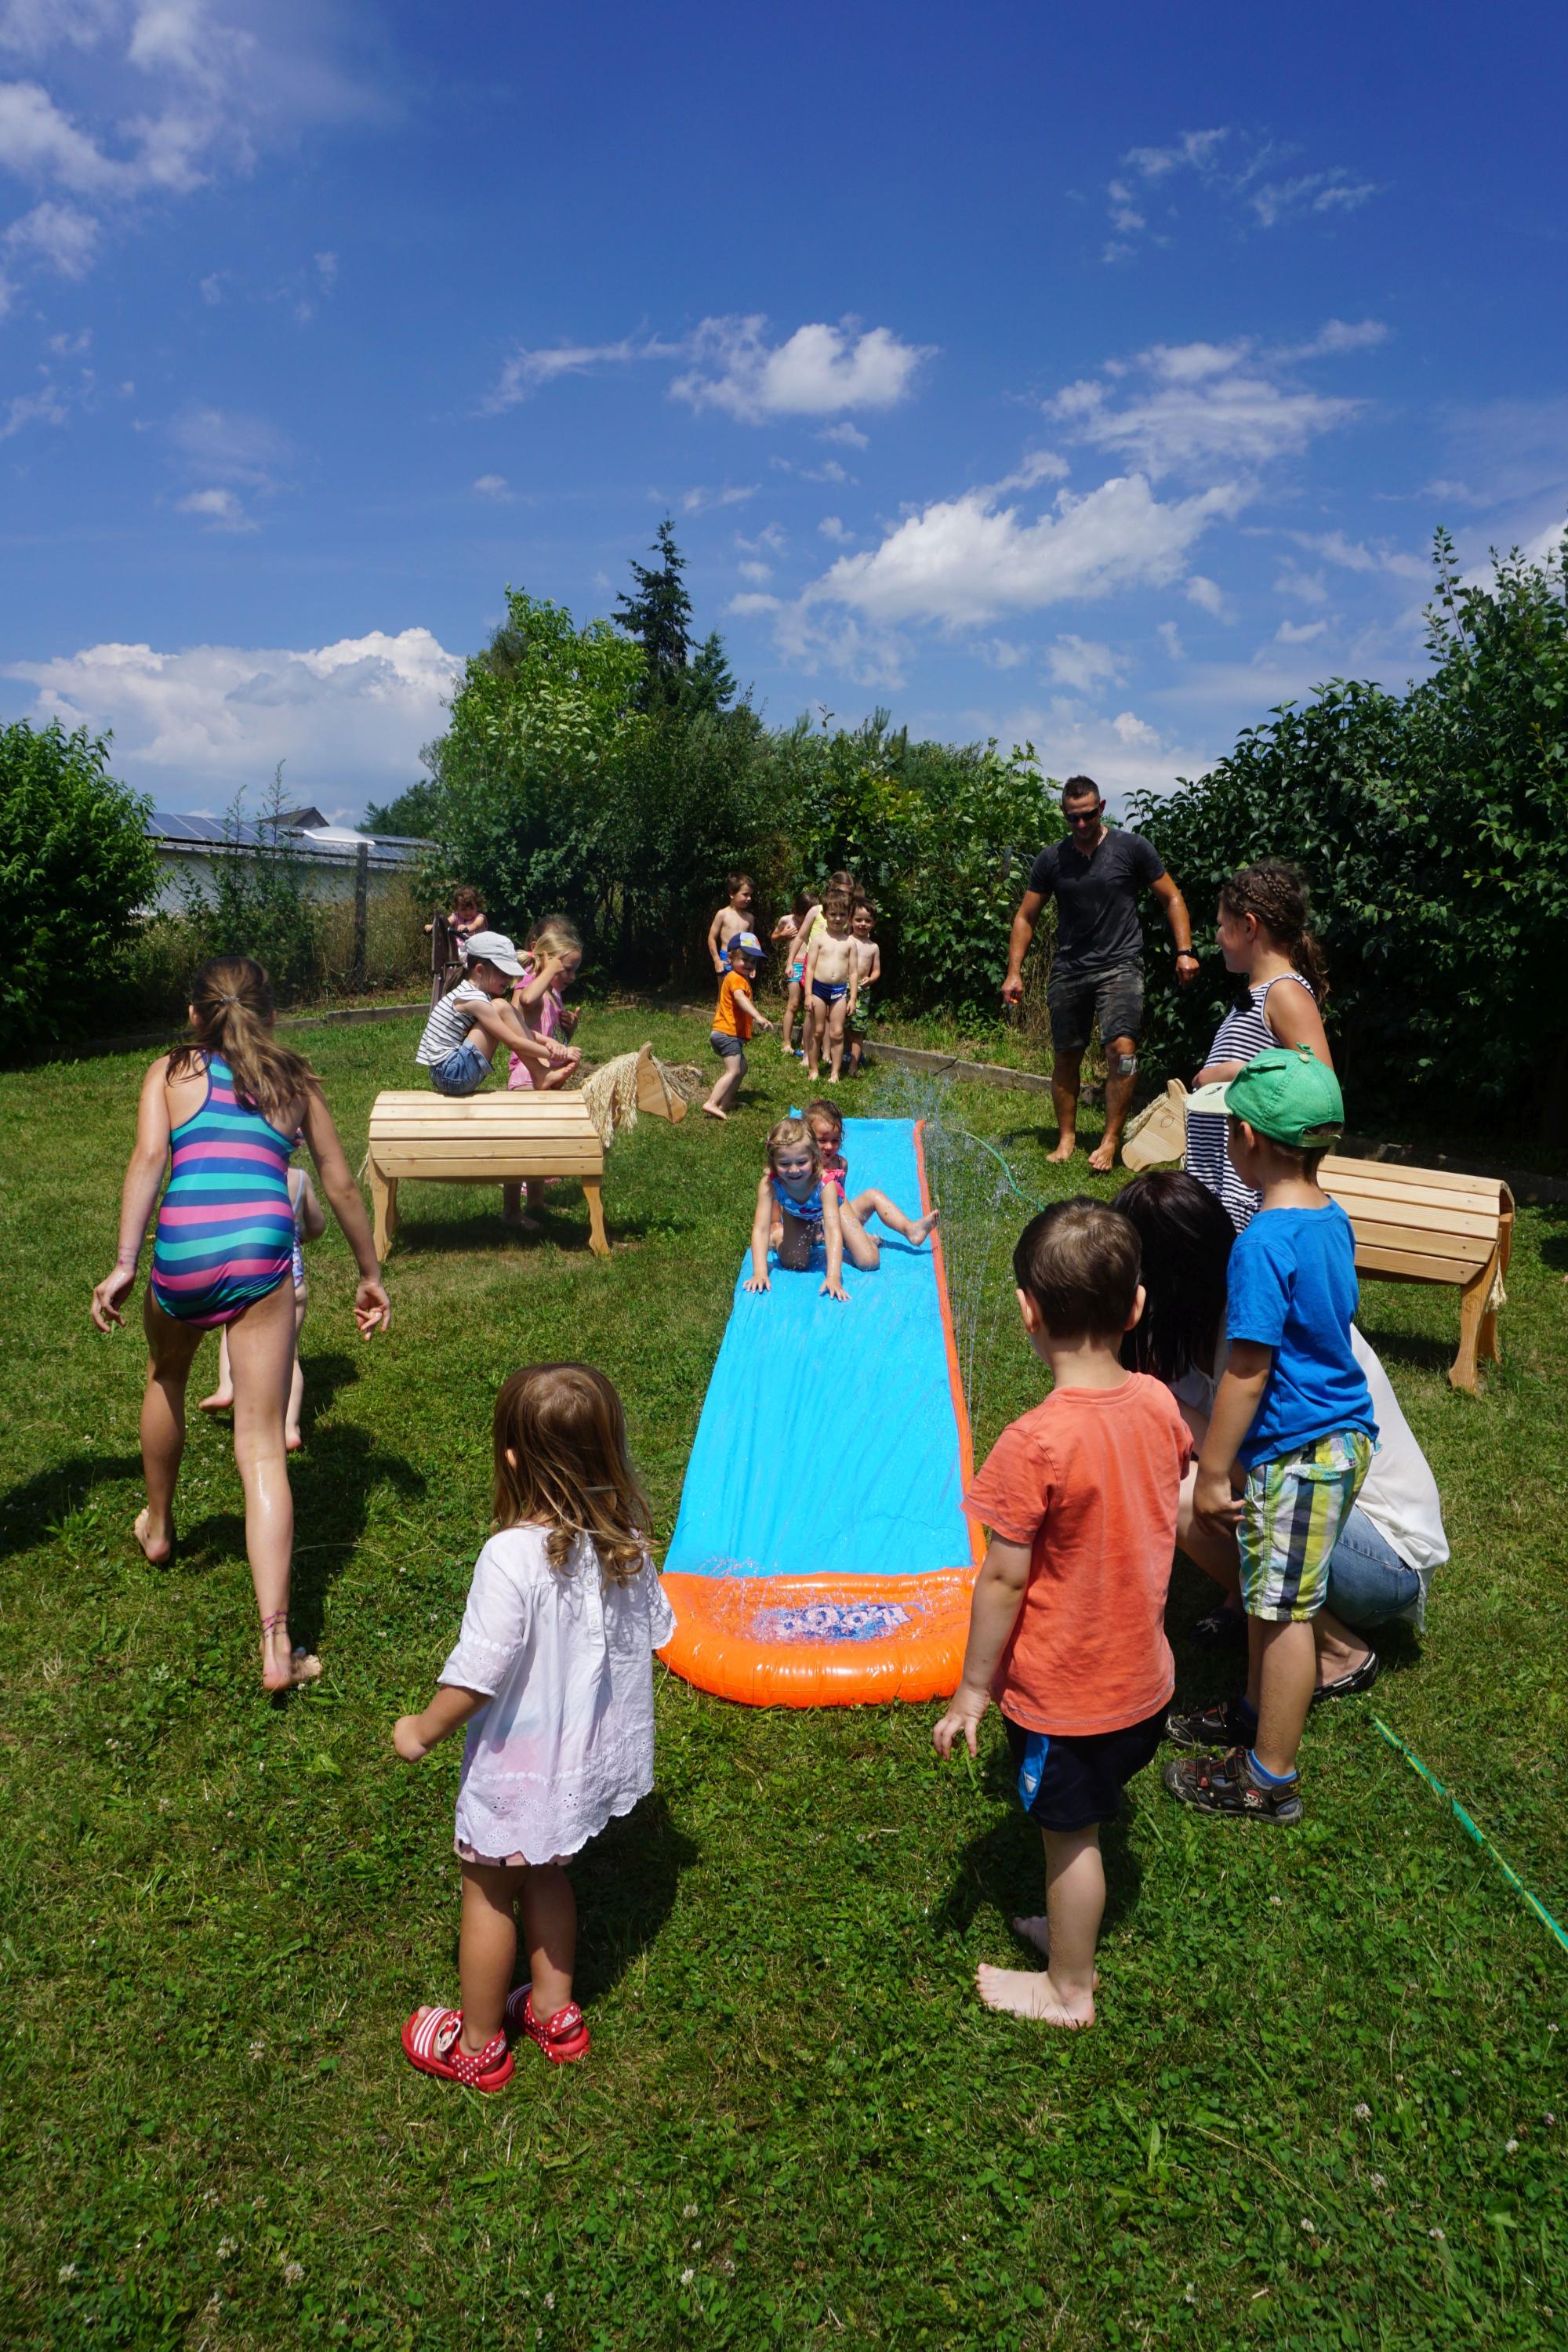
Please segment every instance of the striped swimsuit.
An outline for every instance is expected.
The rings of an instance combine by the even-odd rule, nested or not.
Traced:
[[[153,1261],[152,1295],[170,1318],[205,1328],[226,1324],[290,1276],[296,1232],[287,1173],[293,1144],[255,1108],[237,1102],[230,1067],[216,1055],[207,1058],[207,1097],[198,1110],[171,1132],[172,1171],[159,1212]]]
[[[1243,1184],[1230,1163],[1226,1150],[1227,1121],[1223,1114],[1188,1111],[1184,1168],[1221,1201],[1237,1232],[1244,1230],[1260,1207],[1262,1193]],[[1212,1041],[1207,1063],[1232,1061],[1247,1064],[1279,1042],[1267,1020],[1265,1007],[1270,989],[1288,980],[1314,992],[1301,976],[1292,971],[1250,988],[1247,1005],[1226,1013]]]

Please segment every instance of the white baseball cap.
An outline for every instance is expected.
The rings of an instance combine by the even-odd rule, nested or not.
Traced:
[[[521,977],[524,968],[516,954],[512,940],[496,931],[485,930],[471,934],[463,945],[463,958],[466,962],[486,961],[509,976]]]

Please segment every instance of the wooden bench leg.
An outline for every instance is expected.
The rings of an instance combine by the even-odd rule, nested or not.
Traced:
[[[1485,1266],[1464,1286],[1461,1294],[1460,1338],[1458,1350],[1448,1375],[1451,1386],[1475,1395],[1479,1391],[1478,1347],[1497,1265],[1495,1252]]]
[[[374,1212],[374,1241],[378,1258],[385,1260],[396,1225],[396,1183],[384,1175],[373,1158],[368,1169]]]
[[[597,1256],[607,1257],[610,1254],[603,1215],[601,1179],[584,1178],[583,1186],[590,1215],[590,1248]]]
[[[1496,1310],[1489,1308],[1483,1318],[1478,1345],[1478,1354],[1481,1359],[1494,1362],[1501,1360],[1498,1335],[1498,1321]],[[1500,1225],[1499,1245],[1493,1260],[1493,1270],[1498,1280],[1506,1280],[1511,1250],[1513,1217],[1510,1212],[1505,1212]]]

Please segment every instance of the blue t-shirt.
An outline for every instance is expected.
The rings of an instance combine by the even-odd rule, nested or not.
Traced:
[[[1334,1201],[1323,1209],[1265,1209],[1236,1237],[1228,1265],[1227,1339],[1258,1342],[1274,1349],[1273,1362],[1258,1412],[1238,1453],[1245,1469],[1339,1432],[1362,1431],[1375,1439],[1376,1426],[1367,1383],[1352,1350],[1349,1329],[1359,1300],[1352,1227],[1342,1207]]]

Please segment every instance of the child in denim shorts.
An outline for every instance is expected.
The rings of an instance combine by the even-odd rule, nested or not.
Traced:
[[[1288,1825],[1302,1816],[1296,1757],[1317,1678],[1312,1619],[1326,1602],[1331,1559],[1377,1442],[1369,1387],[1350,1341],[1358,1298],[1353,1235],[1346,1212],[1317,1184],[1318,1163],[1343,1127],[1342,1093],[1333,1072],[1303,1045],[1265,1050],[1227,1084],[1199,1089],[1192,1104],[1228,1114],[1227,1153],[1241,1182],[1261,1190],[1262,1208],[1234,1243],[1228,1267],[1227,1360],[1201,1454],[1193,1503],[1199,1518],[1236,1529],[1250,1654],[1247,1698],[1235,1709],[1237,1743],[1222,1753],[1193,1752],[1167,1765],[1163,1782],[1173,1796],[1201,1810]],[[1193,1749],[1217,1727],[1205,1717],[1171,1717],[1166,1730],[1176,1743]],[[1234,1468],[1245,1473],[1241,1494],[1233,1493]]]

